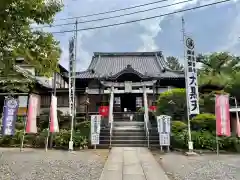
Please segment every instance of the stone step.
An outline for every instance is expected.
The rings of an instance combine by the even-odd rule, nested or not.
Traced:
[[[121,126],[119,127],[126,126],[135,126],[144,127],[144,122],[132,121],[127,121],[125,122],[113,122],[113,126],[116,127]]]
[[[146,140],[146,136],[112,136],[112,140]]]
[[[111,141],[112,145],[115,144],[143,144],[143,145],[147,143],[147,141],[145,140],[128,140],[124,139],[126,140],[113,140]],[[101,139],[100,144],[110,144],[110,140],[102,140]]]
[[[113,136],[145,136],[145,131],[140,131],[133,130],[129,131],[113,131]]]
[[[112,144],[112,147],[147,147],[147,144]]]
[[[120,126],[116,127],[113,127],[113,130],[117,131],[118,130],[125,130],[123,131],[134,130],[143,131],[145,130],[141,127],[135,126]]]
[[[112,136],[112,140],[146,140],[147,139],[146,136]],[[110,140],[110,136],[100,136],[100,140]],[[153,140],[154,142],[154,139]]]

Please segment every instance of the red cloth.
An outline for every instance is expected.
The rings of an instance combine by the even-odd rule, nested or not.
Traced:
[[[149,109],[151,111],[156,112],[156,106],[150,106]]]
[[[107,117],[109,113],[109,106],[100,106],[99,109],[99,114],[103,116],[103,117]]]

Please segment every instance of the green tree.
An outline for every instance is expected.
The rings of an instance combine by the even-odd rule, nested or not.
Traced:
[[[37,71],[49,77],[53,72],[57,70],[57,65],[60,54],[60,50],[58,42],[54,39],[52,34],[38,31],[36,31],[30,26],[33,24],[48,24],[53,22],[53,19],[56,13],[60,11],[62,6],[61,3],[55,0],[11,0],[1,0],[0,3],[0,59],[3,61],[0,61],[1,72],[7,75],[9,71],[14,69],[15,59],[18,57],[23,57],[27,63],[33,65]]]
[[[199,85],[214,85],[219,86],[223,88],[227,86],[231,82],[232,76],[235,73],[240,70],[238,65],[239,61],[239,57],[237,57],[233,56],[226,52],[221,52],[219,53],[213,53],[209,55],[198,55],[197,58],[197,62],[199,62],[201,66],[200,70],[197,72],[199,72],[199,76],[198,81],[199,79]]]
[[[218,53],[213,53],[209,55],[198,55],[196,59],[197,61],[197,62],[201,63],[202,66],[200,71],[205,73],[214,75],[219,74],[230,74],[233,72],[239,71],[240,69],[240,67],[238,66],[240,58],[229,54],[230,53],[224,52],[220,52]]]
[[[180,63],[178,59],[172,56],[170,56],[166,58],[166,60],[167,64],[170,69],[180,71],[184,70],[184,68],[182,64]]]
[[[158,99],[157,104],[157,113],[158,115],[162,114],[171,116],[173,120],[186,120],[187,118],[187,113],[186,115],[187,110],[186,99],[186,93],[185,89],[172,89],[172,90],[161,93]]]

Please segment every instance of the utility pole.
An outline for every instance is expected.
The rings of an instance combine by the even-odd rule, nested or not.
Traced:
[[[77,49],[78,33],[78,20],[76,17],[75,28],[75,59],[74,74],[74,83],[73,81],[74,89],[74,107],[73,105],[74,109],[74,118],[75,116],[74,121],[74,126],[75,128],[76,118],[76,69],[77,53]]]
[[[72,60],[71,58],[70,61],[72,63],[72,67],[69,67],[69,74],[70,74],[69,78],[70,82],[69,81],[69,86],[73,86],[69,88],[70,92],[70,97],[69,101],[70,103],[71,123],[71,132],[69,144],[69,150],[72,151],[73,149],[73,132],[74,128],[73,127],[74,121],[76,114],[76,104],[75,91],[76,67],[76,63],[77,41],[77,28],[78,22],[76,19],[75,28],[75,32],[73,41],[74,45],[75,54]],[[71,104],[72,102],[72,106]]]
[[[186,44],[185,39],[186,41],[185,34],[185,22],[183,16],[182,18],[182,33],[183,43],[184,59],[184,63],[185,69],[184,67],[185,75],[185,84],[186,96],[187,112],[188,128],[188,144],[189,152],[192,152],[193,147],[192,142],[191,133],[191,129],[190,116],[189,109],[188,94],[188,90],[187,75],[188,61],[187,63],[186,53],[185,42]]]

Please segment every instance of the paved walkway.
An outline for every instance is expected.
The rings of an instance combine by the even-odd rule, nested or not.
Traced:
[[[147,148],[129,147],[113,147],[105,164],[104,169],[101,175],[100,180],[155,180],[169,180],[165,173],[155,159],[151,153]]]

